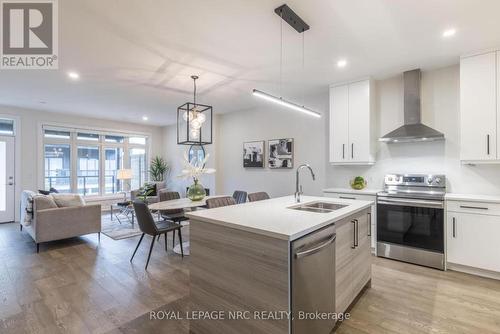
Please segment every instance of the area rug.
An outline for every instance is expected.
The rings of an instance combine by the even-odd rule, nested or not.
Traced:
[[[121,223],[115,218],[111,221],[109,213],[102,216],[101,222],[102,228],[102,233],[111,238],[115,240],[119,240],[134,237],[142,234],[138,226],[137,221],[135,221],[134,226],[125,218],[121,219]]]

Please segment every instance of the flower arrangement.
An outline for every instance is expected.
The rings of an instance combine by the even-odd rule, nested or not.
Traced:
[[[181,173],[178,177],[186,179],[193,179],[194,184],[190,186],[187,192],[187,197],[194,201],[202,200],[205,196],[205,189],[199,182],[200,177],[204,174],[211,174],[216,172],[216,170],[212,168],[204,168],[205,165],[209,157],[208,153],[203,160],[199,161],[196,159],[189,161],[187,152],[184,152],[184,158],[183,162],[184,168]]]

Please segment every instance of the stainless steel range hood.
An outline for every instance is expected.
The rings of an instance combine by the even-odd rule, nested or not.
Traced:
[[[409,142],[444,140],[444,134],[421,123],[420,87],[421,77],[421,72],[419,68],[415,70],[409,71],[403,73],[404,89],[404,125],[387,134],[379,139],[379,141],[388,143]]]

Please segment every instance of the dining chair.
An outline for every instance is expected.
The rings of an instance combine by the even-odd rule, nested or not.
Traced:
[[[170,210],[160,210],[160,216],[165,220],[172,221],[178,223],[189,219],[185,217],[185,213],[184,209],[174,209]],[[180,195],[179,192],[161,190],[159,194],[159,198],[160,202],[180,199]],[[172,235],[172,243],[175,247],[175,230]],[[159,240],[160,235],[157,239]]]
[[[208,209],[209,209],[226,206],[235,205],[237,204],[234,198],[230,196],[223,196],[225,197],[221,197],[211,198],[206,200],[206,205]]]
[[[233,196],[232,196],[235,200],[237,204],[245,203],[247,200],[247,192],[243,191],[236,190],[235,192],[234,190]]]
[[[269,195],[265,192],[258,192],[254,193],[248,194],[248,198],[250,202],[252,202],[264,200],[270,199]]]
[[[136,247],[130,260],[131,263],[143,239],[145,234],[152,236],[152,240],[146,264],[145,269],[147,270],[155,240],[157,235],[165,234],[165,251],[167,251],[167,233],[171,231],[176,232],[177,230],[181,246],[181,250],[182,258],[184,255],[182,244],[182,236],[181,231],[182,225],[176,223],[171,221],[155,222],[151,213],[147,205],[143,202],[138,201],[134,201],[133,204],[136,215],[137,221],[140,229],[142,233],[141,237]]]

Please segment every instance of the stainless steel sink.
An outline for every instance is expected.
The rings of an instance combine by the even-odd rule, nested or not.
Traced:
[[[326,202],[314,202],[312,203],[306,203],[294,207],[290,207],[290,209],[312,212],[321,213],[329,213],[334,211],[348,206],[348,205]]]
[[[345,207],[349,205],[341,204],[326,202],[316,202],[314,203],[305,203],[304,206],[315,208],[331,210],[337,210]]]

